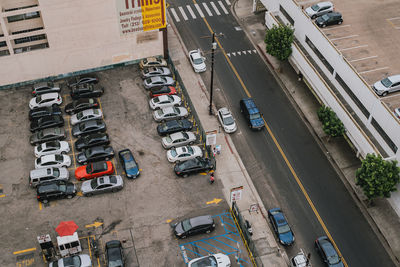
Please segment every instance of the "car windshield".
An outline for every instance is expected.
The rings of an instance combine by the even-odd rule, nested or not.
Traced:
[[[279,234],[283,234],[289,232],[290,230],[290,228],[288,224],[284,225],[278,226],[278,232]]]
[[[40,95],[36,97],[36,103],[37,103],[41,102],[42,98],[41,99],[41,95]]]
[[[60,172],[59,169],[54,169],[53,172],[54,177],[59,177],[60,176]]]
[[[333,264],[331,265],[339,263],[340,260],[337,254],[336,253],[333,255],[331,255],[327,257],[327,259],[329,263],[329,264]]]
[[[79,256],[74,256],[72,257],[64,258],[63,261],[64,266],[81,266],[81,261]]]
[[[389,78],[384,78],[386,79],[381,80],[381,82],[384,86],[388,88],[389,87],[393,84],[392,83]]]
[[[172,137],[171,139],[170,135],[169,135],[165,137],[166,142],[168,143],[172,143]]]
[[[137,167],[137,166],[134,160],[130,160],[132,161],[127,161],[126,164],[126,168],[128,169],[132,169]]]
[[[158,97],[157,97],[153,99],[153,102],[157,104],[158,103],[160,102],[160,98]]]
[[[162,116],[164,114],[162,110],[157,110],[156,112],[158,116]]]
[[[40,144],[37,148],[38,152],[41,152],[43,149],[44,144]]]
[[[315,11],[318,11],[319,9],[319,8],[318,4],[314,4],[316,5],[311,6],[311,9]]]
[[[322,16],[322,19],[325,21],[329,20],[329,15],[326,14]]]
[[[187,149],[187,151],[191,154],[195,153],[194,152],[192,147],[188,146]]]
[[[260,118],[260,114],[258,113],[256,114],[251,114],[250,116],[250,120],[252,120]]]
[[[202,64],[203,63],[203,59],[200,57],[198,58],[194,58],[193,62],[195,63],[193,64],[199,65],[197,64]]]
[[[50,147],[55,149],[59,149],[60,147],[60,143],[58,142],[48,142],[47,145],[48,149]]]
[[[184,231],[187,231],[191,229],[192,227],[190,223],[190,220],[188,219],[183,221],[182,222],[182,226]]]
[[[83,116],[83,112],[79,112],[77,115],[77,119],[80,120]]]
[[[209,257],[202,258],[192,263],[191,264],[192,267],[214,267],[218,266],[218,264],[215,257],[213,256],[207,256]]]
[[[234,121],[233,117],[229,116],[230,117],[224,117],[223,119],[224,125],[231,125],[235,122]]]
[[[57,161],[63,161],[63,155],[57,154],[56,153],[55,158]]]
[[[60,184],[62,185],[59,185],[59,190],[62,192],[66,192],[66,187],[68,187],[64,184]]]
[[[93,189],[97,187],[98,180],[97,179],[93,179],[90,183],[91,188]]]
[[[176,157],[177,155],[177,153],[175,149],[171,149],[170,152],[172,157]]]

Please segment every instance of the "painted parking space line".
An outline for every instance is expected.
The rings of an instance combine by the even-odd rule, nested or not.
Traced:
[[[347,36],[341,37],[330,39],[332,41],[338,40],[347,39],[355,37],[358,37],[360,35],[351,35]]]
[[[345,51],[355,49],[366,47],[368,47],[368,45],[359,45],[361,46],[347,47],[349,48],[338,49],[341,51]]]
[[[363,74],[372,72],[376,71],[385,70],[383,69],[387,69],[390,67],[381,67],[383,68],[379,68],[365,71],[359,72],[359,74]]]
[[[227,5],[231,5],[231,2],[229,0],[225,0],[225,1]]]
[[[350,62],[355,62],[359,61],[366,60],[374,58],[377,58],[379,56],[369,56],[371,57],[366,57],[358,59],[350,60]]]
[[[351,26],[350,24],[346,24],[348,25],[343,25],[330,28],[326,28],[322,30],[324,32],[332,30],[339,29]]]
[[[391,17],[393,18],[389,18],[386,20],[400,20],[400,17]]]

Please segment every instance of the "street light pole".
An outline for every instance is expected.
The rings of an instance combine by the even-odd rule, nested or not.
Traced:
[[[214,64],[214,54],[216,47],[217,49],[217,44],[215,41],[215,32],[213,32],[212,37],[212,51],[211,68],[211,76],[210,93],[210,100],[209,111],[209,115],[213,115],[212,106],[213,88],[213,82]]]

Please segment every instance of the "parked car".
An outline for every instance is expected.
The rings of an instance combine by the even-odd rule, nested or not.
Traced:
[[[169,68],[167,67],[151,67],[141,71],[141,76],[143,79],[155,76],[172,76],[172,74]]]
[[[227,255],[220,253],[216,253],[218,254],[214,254],[198,258],[193,259],[188,263],[188,267],[198,267],[203,266],[222,267],[230,267],[231,263],[229,258]]]
[[[148,57],[148,58],[141,60],[139,64],[139,67],[142,69],[150,67],[167,67],[168,65],[166,61],[164,59],[160,58],[152,57]]]
[[[52,154],[48,155],[45,155],[35,160],[35,169],[43,168],[56,167],[69,167],[71,164],[71,160],[69,156],[68,155],[60,154]]]
[[[165,135],[181,131],[190,131],[193,127],[193,123],[186,119],[181,119],[183,120],[174,120],[161,123],[157,126],[157,131],[160,136],[165,136]]]
[[[36,120],[42,117],[50,116],[55,115],[62,115],[62,113],[60,108],[58,105],[54,105],[49,107],[36,108],[32,110],[29,111],[29,120],[31,121]]]
[[[308,16],[312,18],[310,19],[314,19],[327,13],[332,12],[333,12],[333,4],[330,2],[322,2],[315,4],[310,7],[306,8],[305,11]]]
[[[149,101],[149,105],[151,109],[156,110],[154,109],[159,109],[174,106],[180,106],[182,102],[180,97],[176,95],[163,95],[153,98]]]
[[[341,257],[340,257],[332,243],[329,239],[329,238],[325,236],[321,236],[315,240],[315,247],[317,251],[326,265],[326,266],[331,267],[344,267],[342,260],[341,262]]]
[[[30,109],[32,109],[44,107],[49,107],[55,105],[59,105],[62,103],[62,99],[60,95],[57,93],[47,93],[45,94],[39,95],[35,97],[30,100],[29,105]]]
[[[80,84],[71,88],[71,90],[70,95],[73,100],[76,100],[80,98],[85,98],[100,97],[104,92],[104,88],[94,84],[90,84],[86,83],[87,84]]]
[[[58,259],[60,260],[54,261],[49,263],[49,267],[92,267],[90,256],[86,254],[79,254],[81,255],[76,255],[64,258]]]
[[[69,87],[73,87],[82,84],[97,84],[99,81],[99,79],[95,76],[92,74],[87,74],[89,75],[76,76],[68,80],[67,85]]]
[[[256,105],[253,99],[251,98],[244,98],[246,99],[241,99],[239,103],[240,105],[240,110],[242,114],[243,114],[248,125],[252,130],[261,130],[265,127],[262,115]]]
[[[174,162],[178,163],[184,161],[194,158],[201,157],[203,156],[203,152],[199,146],[182,146],[180,147],[174,148],[167,151],[167,158],[169,162]]]
[[[66,134],[64,128],[46,128],[48,129],[41,130],[32,134],[30,138],[30,144],[33,145],[49,141],[58,140],[63,140],[66,138]]]
[[[202,172],[208,172],[214,169],[215,167],[214,163],[210,159],[206,158],[195,158],[179,163],[175,164],[174,169],[175,174],[178,176],[182,177],[186,177],[192,174],[196,174]]]
[[[89,179],[90,179],[101,176],[113,174],[114,170],[114,167],[111,161],[101,161],[103,162],[98,162],[90,163],[90,164],[79,167],[75,170],[75,178],[78,180],[83,181]]]
[[[125,267],[125,258],[122,245],[120,241],[118,240],[111,240],[113,241],[108,241],[105,246],[106,253],[105,251],[107,263],[107,267]]]
[[[164,86],[160,88],[154,88],[150,89],[150,98],[159,97],[157,96],[166,95],[175,95],[177,93],[175,87],[171,86]]]
[[[106,132],[106,126],[103,120],[101,119],[95,119],[97,120],[93,120],[85,121],[73,126],[72,130],[72,134],[74,137],[78,137],[89,134],[94,133]]]
[[[40,157],[45,155],[54,154],[65,154],[69,152],[70,150],[69,143],[65,141],[53,140],[55,141],[51,141],[39,144],[40,145],[35,146],[34,151],[35,157]]]
[[[189,115],[189,114],[186,108],[180,107],[168,107],[160,109],[154,111],[153,113],[153,117],[155,121],[160,122],[164,122],[170,120],[185,118]]]
[[[76,155],[76,159],[79,164],[86,164],[89,162],[104,160],[109,160],[114,157],[114,151],[112,147],[110,146],[96,146],[83,150],[85,151],[81,152]]]
[[[300,251],[298,254],[291,258],[290,263],[291,263],[290,267],[311,267],[310,259],[309,259],[303,251],[304,250],[300,250]],[[309,254],[310,256],[312,255],[310,254]]]
[[[42,117],[38,119],[31,122],[30,127],[30,131],[33,132],[44,129],[54,127],[59,127],[64,126],[64,120],[62,116],[60,115],[52,115],[50,116]]]
[[[37,83],[33,85],[32,91],[32,95],[35,96],[47,93],[59,93],[60,91],[60,86],[57,84],[52,83],[54,82],[40,82],[42,83]]]
[[[91,134],[80,137],[76,142],[75,140],[75,148],[79,151],[95,146],[103,145],[107,145],[110,144],[110,140],[108,134],[104,133],[93,133],[95,134]]]
[[[65,107],[65,112],[70,115],[73,114],[77,113],[83,110],[94,108],[98,108],[99,106],[99,104],[96,99],[92,98],[80,98],[82,99],[75,100],[71,103],[67,104]]]
[[[387,77],[375,83],[374,82],[373,89],[379,96],[385,96],[389,93],[395,92],[400,90],[400,73],[399,75],[395,75]]]
[[[185,145],[193,145],[196,140],[196,135],[192,132],[177,132],[166,136],[162,138],[162,144],[164,148],[169,149],[169,148],[173,148]]]
[[[121,164],[126,175],[128,179],[132,179],[138,177],[140,173],[139,167],[132,153],[129,149],[124,149],[118,152]]]
[[[63,181],[51,181],[53,182],[48,182],[41,184],[37,186],[37,200],[43,203],[47,203],[51,200],[65,198],[71,199],[72,198],[76,195],[76,188],[74,184],[69,182]]]
[[[237,129],[236,122],[228,108],[224,107],[219,109],[217,115],[220,122],[223,127],[224,131],[227,133],[232,133],[236,131]]]
[[[70,119],[71,125],[75,125],[82,122],[94,119],[101,119],[103,115],[101,110],[99,109],[86,109],[76,114],[72,115]]]
[[[317,18],[315,22],[318,26],[323,28],[330,25],[334,25],[339,24],[339,25],[343,23],[342,14],[338,12],[331,12]]]
[[[173,86],[175,85],[175,81],[172,77],[166,76],[154,76],[152,77],[146,78],[143,82],[144,88],[148,90],[152,88],[160,88],[164,86]]]
[[[193,50],[189,51],[189,59],[191,64],[193,68],[196,73],[205,72],[206,70],[205,57],[202,56],[199,48],[198,50]]]
[[[173,228],[175,236],[179,238],[186,238],[186,237],[198,234],[205,233],[209,233],[215,229],[215,223],[211,215],[205,215],[196,217],[186,219],[175,224]]]
[[[63,167],[60,168],[56,167],[51,167],[47,168],[44,168],[31,170],[30,173],[29,179],[29,183],[31,187],[36,187],[40,184],[47,182],[59,180],[68,181],[69,177],[69,172],[67,168]]]
[[[111,176],[106,176],[98,177],[89,181],[86,181],[82,183],[81,190],[83,195],[86,196],[92,196],[96,194],[100,194],[108,192],[115,192],[121,190],[123,187],[123,180],[121,176],[119,175],[109,175]]]
[[[293,244],[295,239],[292,231],[285,217],[280,208],[276,208],[268,210],[268,217],[272,225],[274,231],[278,238],[280,243],[285,246]]]

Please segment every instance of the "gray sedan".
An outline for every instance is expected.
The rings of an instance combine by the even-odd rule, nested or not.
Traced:
[[[104,176],[93,179],[82,183],[81,190],[84,196],[91,196],[95,194],[100,194],[108,192],[115,192],[121,190],[123,187],[123,180],[121,176],[119,175],[112,175],[108,176]]]
[[[174,86],[175,84],[175,82],[173,78],[168,76],[154,76],[148,78],[143,81],[144,87],[144,88],[148,90],[152,88],[160,88],[164,86]]]

